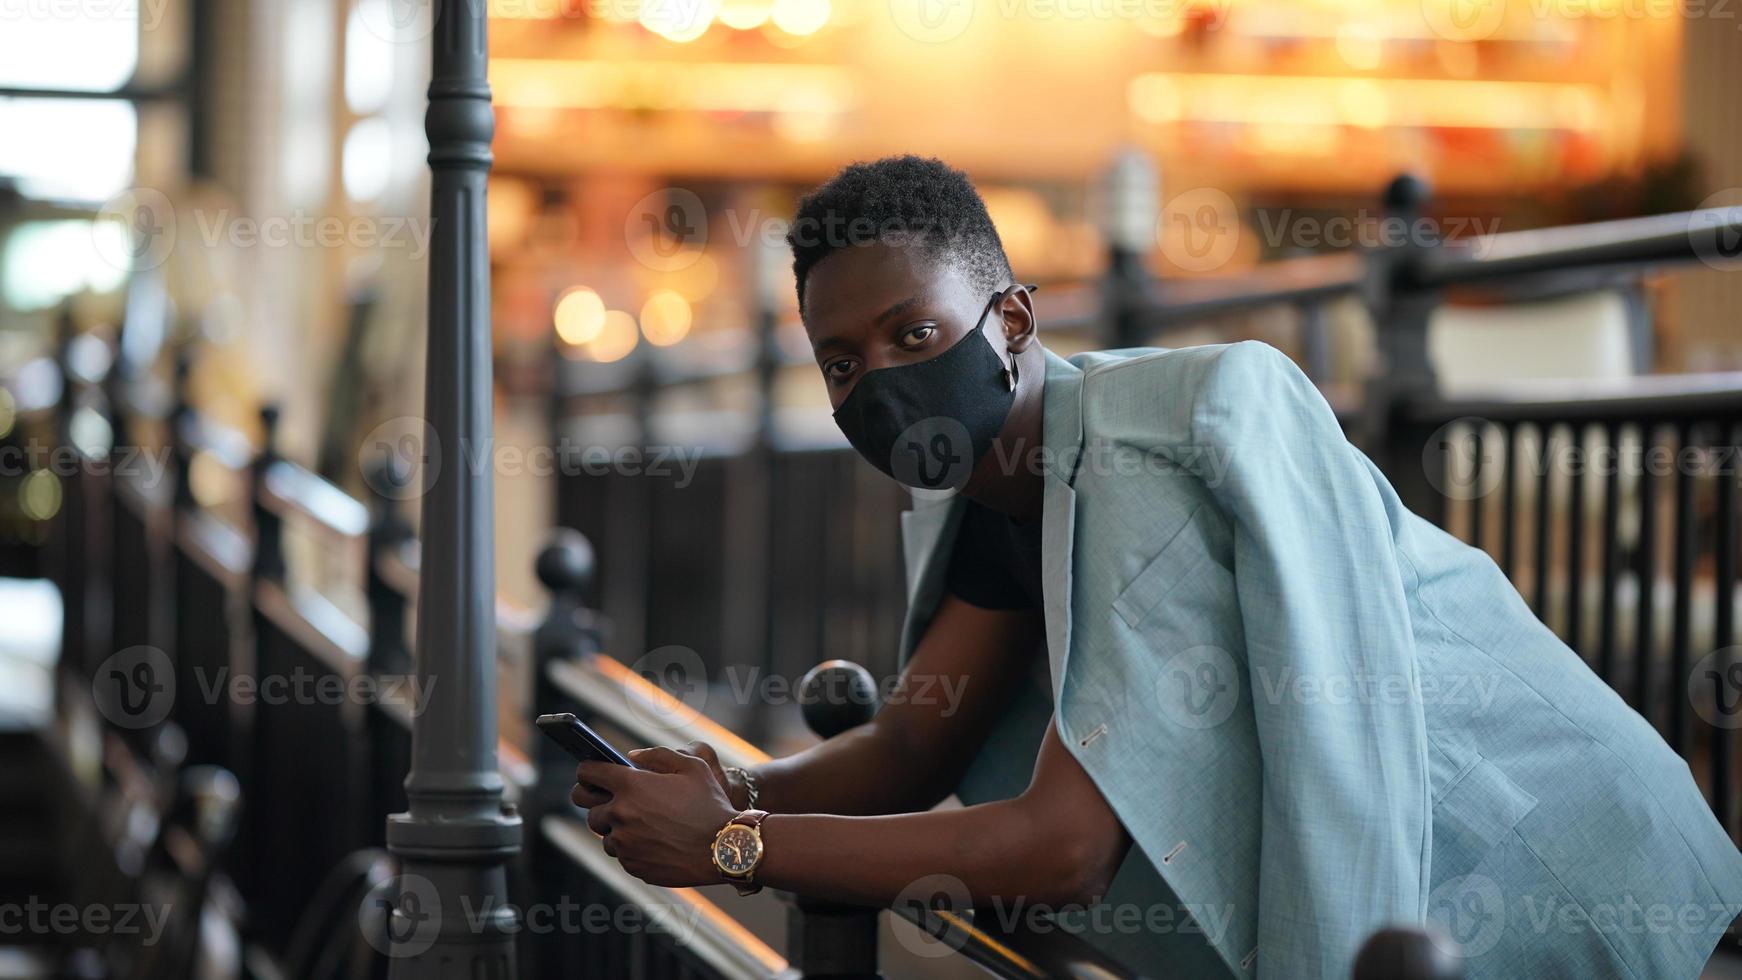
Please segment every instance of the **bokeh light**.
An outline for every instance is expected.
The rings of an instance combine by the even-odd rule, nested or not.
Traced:
[[[642,333],[648,341],[656,346],[670,346],[683,340],[688,334],[692,326],[693,312],[689,303],[681,294],[669,289],[661,289],[650,295],[642,307],[640,320]]]
[[[606,322],[606,307],[601,297],[591,288],[577,286],[566,290],[556,303],[553,316],[558,337],[566,344],[578,347],[589,343],[599,335]]]

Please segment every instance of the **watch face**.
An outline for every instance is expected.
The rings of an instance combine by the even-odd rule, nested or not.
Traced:
[[[717,865],[723,872],[733,875],[747,874],[753,870],[761,854],[761,842],[757,834],[749,828],[735,824],[725,829],[716,840],[714,847],[714,858]]]

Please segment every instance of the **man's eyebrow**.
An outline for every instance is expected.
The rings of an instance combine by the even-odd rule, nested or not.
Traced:
[[[827,351],[847,348],[849,345],[839,337],[830,335],[822,338],[813,343],[813,357],[820,357]]]
[[[921,305],[925,301],[922,296],[914,295],[893,304],[877,316],[874,322],[882,324],[907,312],[914,307]]]

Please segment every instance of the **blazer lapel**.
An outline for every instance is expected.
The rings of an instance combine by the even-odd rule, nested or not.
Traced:
[[[1046,350],[1046,383],[1043,407],[1043,438],[1046,461],[1042,539],[1042,576],[1049,668],[1055,705],[1060,703],[1064,674],[1069,658],[1071,630],[1072,578],[1076,496],[1072,485],[1083,439],[1081,409],[1082,371],[1051,352]]]

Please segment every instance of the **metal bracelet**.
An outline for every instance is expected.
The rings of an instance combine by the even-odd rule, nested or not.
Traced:
[[[727,766],[722,769],[728,776],[735,775],[742,780],[746,788],[746,809],[757,809],[760,793],[758,782],[754,774],[744,768],[736,766]]]

